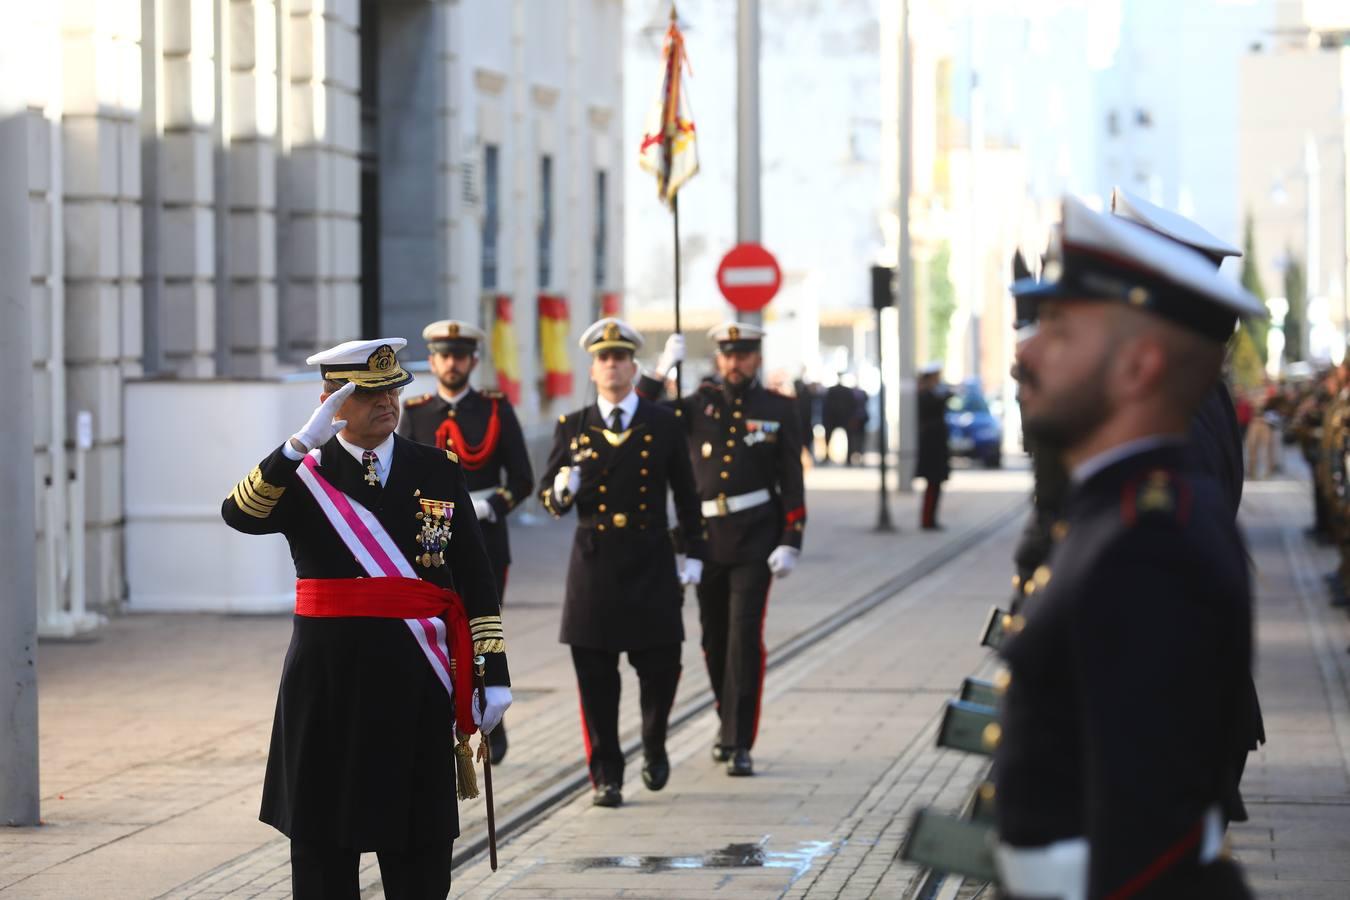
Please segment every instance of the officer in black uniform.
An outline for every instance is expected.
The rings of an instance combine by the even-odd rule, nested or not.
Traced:
[[[633,357],[643,340],[635,330],[617,319],[605,318],[587,328],[580,345],[592,354],[591,376],[599,394],[598,402],[559,419],[539,490],[543,506],[557,518],[575,507],[578,520],[568,571],[560,640],[570,646],[581,699],[583,733],[596,806],[620,807],[625,764],[618,733],[620,688],[619,655],[624,652],[639,676],[644,758],[643,781],[654,792],[664,787],[671,772],[664,741],[681,670],[683,584],[698,584],[706,542],[684,432],[672,411],[641,399],[633,389],[638,369]],[[668,489],[673,498],[678,524],[679,561],[669,529],[665,507]]]
[[[942,484],[950,475],[949,433],[946,418],[947,395],[941,384],[942,363],[930,362],[918,371],[917,414],[918,450],[914,477],[925,479],[925,490],[921,506],[920,527],[925,530],[939,530],[938,513]]]
[[[521,427],[509,399],[499,390],[475,390],[468,381],[478,363],[486,335],[479,329],[462,321],[444,320],[429,324],[422,332],[428,347],[430,369],[439,381],[437,391],[406,400],[397,433],[408,439],[456,452],[463,470],[495,576],[499,602],[503,603],[510,561],[507,517],[533,489],[534,477]],[[504,722],[489,733],[492,763],[501,763],[508,749]]]
[[[1035,577],[1037,588],[1001,650],[1009,669],[995,749],[996,812],[1000,844],[995,851],[1003,888],[1011,897],[1247,897],[1237,868],[1219,858],[1224,808],[1233,779],[1232,749],[1248,702],[1241,685],[1251,666],[1251,597],[1247,568],[1234,562],[1231,549],[1240,539],[1220,485],[1200,468],[1186,438],[1191,418],[1219,375],[1226,340],[1239,317],[1264,315],[1260,301],[1214,271],[1201,255],[1120,218],[1096,213],[1072,198],[1065,199],[1060,253],[1052,278],[1015,285],[1015,292],[1038,305],[1039,331],[1018,347],[1019,392],[1026,428],[1044,446],[1057,447],[1071,475],[1070,499],[1051,563]]]
[[[717,345],[717,378],[703,382],[696,391],[673,404],[686,430],[708,536],[708,557],[698,589],[704,655],[721,722],[712,750],[713,760],[726,763],[729,775],[753,775],[752,751],[760,717],[765,657],[763,631],[771,580],[789,576],[800,552],[806,516],[802,468],[800,418],[792,399],[762,387],[759,378],[763,330],[756,325],[732,321],[711,329],[708,337]],[[657,377],[643,376],[638,392],[652,399],[660,396],[668,369],[684,358],[683,336],[673,334],[657,366]]]
[[[396,437],[399,389],[411,379],[395,359],[403,339],[350,342],[311,357],[325,376],[322,402],[307,424],[255,467],[222,504],[222,516],[233,529],[252,534],[283,534],[289,543],[299,581],[292,639],[283,666],[259,818],[291,838],[293,890],[296,898],[357,898],[359,853],[377,852],[386,896],[393,898],[444,898],[449,890],[452,841],[459,835],[453,748],[455,711],[443,680],[429,660],[430,638],[379,608],[406,603],[404,595],[446,597],[451,589],[462,599],[474,653],[485,656],[486,710],[476,701],[473,714],[489,731],[511,703],[505,646],[493,577],[464,477],[453,454]],[[374,578],[341,534],[361,510],[366,510],[389,539],[378,551],[416,577]],[[322,502],[303,481],[312,472],[334,489]],[[350,504],[350,517],[340,514],[337,504]]]

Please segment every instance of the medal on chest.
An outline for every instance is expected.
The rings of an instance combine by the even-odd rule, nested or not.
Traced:
[[[428,568],[445,566],[445,552],[451,537],[451,525],[455,503],[450,501],[436,500],[418,496],[420,510],[415,516],[422,524],[417,540],[422,551],[414,560],[421,565]]]

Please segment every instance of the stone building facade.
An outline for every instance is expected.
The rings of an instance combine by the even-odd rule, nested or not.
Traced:
[[[541,296],[565,301],[573,337],[602,308],[616,304],[623,256],[622,1],[608,0],[56,0],[15,6],[26,49],[29,206],[40,600],[47,633],[62,631],[62,613],[80,593],[91,610],[113,612],[145,595],[171,598],[179,585],[135,558],[175,557],[185,540],[204,550],[217,540],[210,498],[226,490],[265,439],[274,445],[297,426],[287,418],[312,406],[315,385],[300,374],[310,351],[350,338],[392,335],[409,337],[408,362],[421,358],[421,325],[448,315],[491,326],[497,313],[510,308],[522,418],[533,434],[585,389],[581,355],[573,343],[573,395],[544,397],[537,311]],[[81,411],[90,413],[87,447],[78,453]],[[215,460],[209,447],[226,447],[237,456]],[[152,526],[137,551],[137,522]],[[71,555],[83,538],[83,566]]]

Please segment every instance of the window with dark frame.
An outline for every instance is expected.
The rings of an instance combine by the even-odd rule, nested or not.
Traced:
[[[539,180],[539,193],[540,199],[537,242],[537,283],[540,290],[545,290],[551,286],[551,240],[552,234],[553,184],[552,157],[546,154],[540,157]]]
[[[483,290],[494,290],[498,284],[499,191],[499,148],[494,144],[486,144],[484,148],[483,171],[483,194],[484,212],[482,223],[480,262],[481,286]]]
[[[593,284],[598,293],[605,288],[607,280],[607,178],[605,170],[597,170],[595,174],[594,216],[594,261]]]

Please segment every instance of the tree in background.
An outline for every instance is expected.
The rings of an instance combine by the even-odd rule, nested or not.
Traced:
[[[1283,277],[1285,295],[1288,306],[1283,328],[1285,340],[1284,351],[1284,360],[1289,363],[1301,360],[1304,354],[1306,323],[1306,280],[1302,264],[1292,251],[1286,251],[1288,261]]]
[[[950,247],[949,242],[943,242],[934,254],[928,265],[928,343],[930,355],[936,358],[945,357],[952,316],[956,310],[955,290],[949,275]]]
[[[1235,386],[1247,389],[1255,388],[1263,383],[1267,353],[1268,320],[1249,320],[1242,323],[1229,343],[1231,366]],[[1257,269],[1253,219],[1249,211],[1245,219],[1241,282],[1244,288],[1265,303],[1267,298]]]

